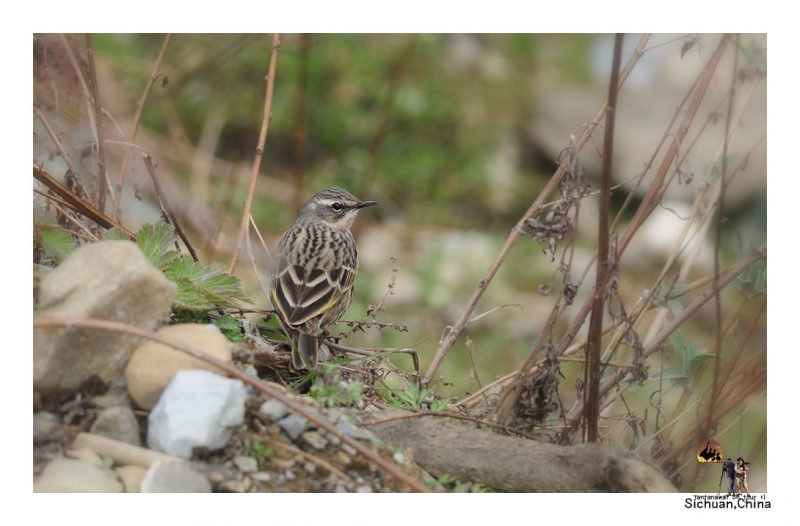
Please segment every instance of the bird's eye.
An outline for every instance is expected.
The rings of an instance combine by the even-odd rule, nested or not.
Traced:
[[[343,209],[343,205],[339,203],[333,203],[332,206],[331,206],[334,211],[337,212],[341,211]]]

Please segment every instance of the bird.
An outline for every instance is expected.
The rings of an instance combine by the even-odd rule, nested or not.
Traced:
[[[362,201],[340,187],[329,187],[315,194],[303,205],[295,223],[280,239],[276,258],[271,275],[270,298],[280,324],[293,343],[291,364],[294,370],[316,369],[318,364],[318,334],[337,322],[349,307],[353,297],[358,265],[358,253],[355,240],[350,230],[360,209],[377,204],[377,201]]]

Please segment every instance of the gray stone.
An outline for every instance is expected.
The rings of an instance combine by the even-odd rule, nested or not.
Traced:
[[[190,466],[182,462],[163,462],[157,461],[152,464],[140,485],[140,492],[145,493],[210,493],[212,488],[210,483],[206,477],[192,470]]]
[[[190,458],[194,447],[203,447],[214,450],[225,446],[234,428],[243,423],[247,393],[245,386],[241,381],[224,378],[212,372],[202,370],[180,371],[164,392],[155,407],[150,413],[147,439],[149,448],[183,458]]]
[[[306,418],[298,414],[293,413],[278,422],[279,426],[292,440],[296,440],[304,430],[308,421]]]
[[[285,472],[285,475],[286,479],[290,481],[295,479],[297,477],[296,476],[292,470],[288,470],[288,468]]]
[[[99,435],[138,446],[141,446],[140,429],[136,418],[132,410],[126,407],[113,407],[101,411],[90,428],[91,433]]]
[[[347,489],[340,483],[336,485],[334,492],[337,493],[348,493]]]
[[[104,469],[83,461],[66,458],[57,458],[47,465],[39,478],[34,481],[33,491],[37,493],[74,493],[78,492],[95,493],[123,493],[123,485],[110,470]]]
[[[255,458],[248,456],[240,455],[234,456],[233,462],[239,470],[244,473],[250,473],[258,471],[258,462]]]
[[[247,475],[253,480],[259,482],[270,482],[272,479],[272,474],[267,472],[257,472]]]
[[[111,380],[109,384],[108,389],[105,394],[93,397],[91,400],[92,404],[99,408],[104,409],[115,407],[126,407],[131,408],[132,402],[128,394],[127,386],[123,377],[116,377]]]
[[[126,241],[102,241],[85,245],[77,250],[56,269],[41,278],[37,318],[92,318],[126,323],[150,331],[168,317],[176,292],[176,286],[148,261],[136,244]],[[122,332],[74,327],[58,328],[33,328],[33,389],[45,396],[59,389],[75,389],[94,375],[105,383],[121,374],[134,348],[140,343],[140,339]]]
[[[316,472],[317,466],[312,462],[309,461],[305,463],[303,467],[304,471],[310,474],[314,474]]]
[[[373,492],[373,488],[371,486],[367,485],[362,485],[364,486],[359,486],[356,490],[357,493],[371,493]]]
[[[342,444],[342,450],[346,453],[351,456],[351,457],[356,455],[357,451],[353,447],[348,444]]]
[[[302,434],[302,438],[304,442],[315,449],[319,450],[323,450],[328,444],[328,440],[322,437],[318,432],[314,431],[309,431]]]
[[[289,413],[288,407],[280,401],[274,399],[270,399],[262,404],[259,410],[264,415],[273,420],[279,420]]]
[[[337,428],[345,434],[357,439],[370,441],[374,443],[377,441],[377,437],[370,431],[364,428],[354,425],[346,415],[339,418],[337,424]]]
[[[33,434],[34,440],[40,440],[44,439],[57,428],[59,427],[61,423],[56,415],[43,411],[33,414]]]

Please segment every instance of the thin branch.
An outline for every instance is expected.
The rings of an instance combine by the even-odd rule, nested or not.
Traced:
[[[279,33],[274,33],[272,43],[272,48],[268,70],[264,112],[262,120],[262,124],[249,184],[237,240],[228,270],[229,275],[234,274],[239,252],[243,244],[254,193],[259,172],[270,121],[278,50],[280,46]]]
[[[129,139],[130,145],[124,155],[117,184],[111,216],[118,220],[120,202],[122,190],[126,175],[127,167],[136,137],[146,101],[152,86],[155,81],[160,75],[158,72],[173,34],[167,34],[161,48],[154,67],[146,85],[142,95],[137,103],[137,109],[134,117],[132,134]]]
[[[94,102],[94,116],[98,150],[98,165],[99,177],[97,207],[101,214],[105,212],[106,195],[109,186],[108,175],[106,169],[103,126],[101,122],[102,109],[101,109],[99,89],[97,79],[93,44],[91,34],[87,33],[86,36],[87,52],[91,82],[92,91]]]
[[[187,248],[195,262],[199,261],[196,251],[191,243],[171,210],[167,197],[160,185],[159,181],[152,158],[148,153],[143,153],[142,158],[154,184],[156,195],[164,217],[172,224],[181,239]]]
[[[37,317],[33,321],[34,328],[48,328],[79,327],[120,332],[152,340],[169,346],[215,366],[224,371],[230,376],[252,386],[259,391],[283,403],[291,410],[303,416],[353,448],[367,459],[373,462],[388,474],[396,478],[418,492],[430,492],[425,486],[393,464],[357,440],[339,430],[336,426],[305,405],[285,393],[277,387],[266,382],[251,377],[230,364],[208,354],[199,348],[185,342],[123,323],[94,319]]]
[[[567,168],[567,163],[565,159],[556,171],[546,186],[528,210],[513,228],[498,254],[492,262],[475,290],[448,333],[438,344],[435,354],[422,382],[423,386],[427,386],[430,382],[450,349],[466,325],[472,312],[491,281],[517,241],[522,235],[522,228],[526,219],[534,216],[542,209],[542,205],[557,187]],[[642,51],[651,36],[647,34],[642,37],[621,74],[619,84],[623,85],[634,66],[642,55]],[[588,125],[576,140],[577,149],[580,150],[589,140],[593,131],[596,126]],[[605,113],[607,104],[606,99],[600,106],[590,122],[599,122]]]
[[[136,235],[131,232],[107,216],[101,213],[90,204],[80,199],[76,195],[46,172],[33,164],[33,177],[41,182],[52,191],[63,199],[78,212],[85,216],[106,229],[117,228],[126,233],[131,240],[136,241]]]
[[[587,348],[587,366],[585,370],[585,380],[587,387],[584,391],[586,408],[585,417],[587,427],[586,442],[596,442],[598,438],[598,429],[600,405],[599,388],[601,376],[601,360],[602,328],[606,291],[605,286],[599,285],[607,283],[608,277],[614,270],[609,261],[610,235],[609,231],[610,215],[610,201],[614,130],[618,91],[618,79],[621,56],[621,51],[624,35],[616,34],[609,88],[608,103],[605,119],[605,130],[602,163],[600,202],[598,225],[599,230],[598,241],[598,254],[596,268],[596,284],[589,326],[589,334]]]

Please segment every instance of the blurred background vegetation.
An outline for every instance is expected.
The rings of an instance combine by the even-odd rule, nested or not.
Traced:
[[[314,192],[336,184],[380,205],[361,212],[355,230],[361,257],[356,299],[345,319],[358,319],[384,296],[393,273],[390,257],[397,257],[396,285],[377,320],[407,326],[408,332],[374,329],[348,337],[346,345],[369,347],[415,347],[425,370],[446,327],[453,323],[509,233],[547,183],[570,140],[586,124],[606,95],[613,39],[612,35],[281,35],[270,126],[252,213],[272,251],[282,233],[292,225],[301,204]],[[170,195],[205,264],[228,268],[261,125],[272,35],[173,35],[158,71],[162,73],[146,101],[120,209],[123,224],[132,230],[161,216],[140,153],[147,150],[156,159]],[[559,257],[551,263],[539,244],[523,239],[517,244],[477,306],[476,315],[510,303],[469,326],[444,361],[436,389],[442,396],[463,398],[496,378],[517,370],[529,354],[555,299],[539,294],[541,284],[560,288]],[[620,95],[615,148],[615,182],[628,184],[614,193],[613,212],[618,209],[719,38],[715,36],[656,35]],[[115,182],[128,146],[137,105],[165,40],[164,35],[93,35],[99,90],[106,113],[105,133],[109,175]],[[726,206],[732,227],[727,228],[720,255],[724,266],[766,240],[766,139],[766,79],[763,74],[744,113],[742,131],[730,145],[731,160],[750,156],[747,169],[728,190]],[[694,176],[694,183],[676,188],[622,261],[620,292],[633,304],[655,280],[667,256],[662,241],[676,235],[696,193],[715,177],[711,164],[724,132],[725,119],[711,119],[682,170]],[[92,137],[82,95],[56,36],[43,35],[34,39],[34,100],[58,131],[69,154],[88,174],[96,169],[84,153]],[[766,491],[766,396],[755,392],[740,410],[726,416],[724,436],[715,440],[760,465],[750,480],[750,490]],[[580,216],[573,273],[583,271],[595,249],[597,198],[587,198]],[[737,66],[766,72],[766,36],[743,35]],[[710,346],[714,335],[714,310],[708,306],[683,328],[684,337],[702,349]],[[37,121],[33,156],[55,175],[66,170]],[[583,375],[580,364],[565,362],[558,394],[567,409],[577,398],[575,384]],[[602,131],[580,154],[588,179],[598,185]],[[240,257],[236,272],[258,308],[268,309],[245,256]],[[644,415],[646,433],[622,429],[612,439],[622,449],[630,449],[653,430],[653,412]],[[719,469],[680,472],[701,491],[716,491]],[[709,235],[688,282],[713,272],[713,235]],[[735,47],[731,46],[712,90],[724,95],[733,76]],[[635,410],[648,407],[656,382],[648,381],[626,401]],[[747,346],[749,352],[766,345],[766,315]],[[664,408],[684,394],[680,385],[663,394]],[[269,256],[259,249],[257,256],[262,276],[269,276]],[[702,118],[719,110],[720,99],[711,97]],[[593,270],[578,294],[578,306],[592,285]],[[708,392],[709,373],[693,387],[699,394]],[[67,37],[86,57],[83,35]],[[745,326],[758,305],[746,306],[740,323]],[[554,331],[562,335],[571,319],[568,311]],[[392,358],[393,364],[410,371],[410,358]],[[638,37],[627,36],[623,65]],[[652,356],[650,372],[659,370],[662,355]],[[662,359],[675,366],[675,358],[668,346]],[[739,292],[731,286],[725,293],[732,302]]]

